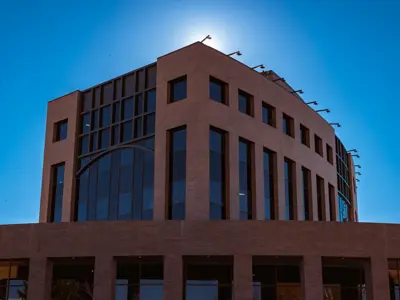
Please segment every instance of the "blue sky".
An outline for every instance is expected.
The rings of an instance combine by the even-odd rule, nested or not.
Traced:
[[[25,223],[38,221],[47,101],[78,89],[84,89],[97,83],[155,61],[157,57],[196,41],[209,33],[213,36],[212,45],[224,52],[240,50],[244,53],[240,60],[249,65],[264,64],[286,78],[293,87],[303,89],[306,101],[318,100],[321,108],[330,108],[333,112],[325,117],[329,121],[342,123],[337,133],[348,148],[358,148],[361,158],[357,162],[362,165],[359,187],[359,214],[361,221],[400,223],[400,214],[397,210],[400,199],[398,191],[400,184],[400,136],[398,130],[400,103],[398,92],[400,61],[400,1],[390,0],[309,1],[305,0],[189,1],[68,1],[54,0],[27,1],[4,1],[0,6],[0,71],[0,94],[2,107],[0,121],[2,146],[0,150],[0,223]]]

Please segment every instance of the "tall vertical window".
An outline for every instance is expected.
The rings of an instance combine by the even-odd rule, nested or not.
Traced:
[[[286,114],[283,114],[282,121],[282,129],[285,134],[289,136],[294,138],[295,137],[294,130],[294,119]]]
[[[315,148],[315,152],[319,154],[321,156],[323,156],[323,145],[322,140],[319,136],[315,135],[314,136]]]
[[[328,186],[329,198],[329,203],[330,217],[330,221],[336,221],[335,203],[335,194],[333,185],[329,184]]]
[[[317,189],[317,202],[318,220],[321,221],[325,221],[326,220],[325,209],[325,196],[324,179],[317,175],[316,177]]]
[[[272,220],[276,219],[275,208],[276,204],[274,188],[275,184],[274,185],[275,173],[275,152],[264,148],[263,156],[264,182],[264,193],[265,215],[265,219]]]
[[[248,115],[253,116],[253,96],[241,90],[239,90],[238,95],[238,101],[239,111],[243,113]]]
[[[63,193],[64,179],[64,172],[65,164],[60,164],[58,165],[52,166],[52,171],[51,169],[52,175],[52,196],[50,218],[50,222],[61,222],[62,212]]]
[[[169,103],[174,102],[182,100],[186,98],[187,96],[187,79],[186,75],[181,77],[180,77],[171,81],[168,83],[169,91]]]
[[[276,126],[276,121],[275,123],[276,116],[275,107],[272,106],[264,102],[262,104],[262,117],[263,123],[267,124],[274,127]]]
[[[227,104],[228,100],[227,98],[228,92],[227,84],[224,82],[220,80],[213,77],[210,77],[209,86],[209,95],[212,100],[225,104]]]
[[[295,189],[294,178],[295,163],[289,159],[285,158],[284,163],[284,169],[285,191],[285,216],[286,220],[293,220],[295,219],[295,215],[294,196],[295,198],[294,189]]]
[[[177,220],[185,220],[186,181],[186,127],[181,127],[170,131],[169,132],[169,188],[168,211],[168,219]]]
[[[300,125],[300,129],[301,143],[306,146],[309,147],[310,147],[310,136],[309,129],[303,125],[301,123]]]
[[[226,132],[215,128],[210,128],[209,139],[210,146],[209,151],[209,168],[210,172],[209,176],[210,180],[210,219],[215,220],[226,219]]]
[[[67,138],[68,125],[68,121],[69,120],[65,119],[55,124],[55,135],[54,140],[55,142],[63,140]]]
[[[304,167],[302,167],[303,190],[303,198],[304,216],[304,220],[312,220],[312,211],[311,190],[311,171]]]
[[[240,216],[240,220],[249,220],[253,218],[253,207],[252,203],[253,199],[252,192],[252,182],[253,178],[252,173],[252,148],[253,144],[245,139],[240,138],[239,141],[239,194]]]

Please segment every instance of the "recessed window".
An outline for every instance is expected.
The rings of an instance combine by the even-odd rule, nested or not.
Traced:
[[[295,163],[291,160],[285,157],[284,162],[284,171],[285,193],[285,219],[288,220],[294,220],[295,218],[295,185],[296,187],[295,180]]]
[[[327,160],[329,163],[333,165],[333,152],[332,147],[331,147],[327,144],[326,144]]]
[[[329,200],[330,219],[330,221],[336,221],[335,200],[336,200],[334,189],[334,186],[330,184],[328,184]]]
[[[283,112],[282,123],[282,128],[284,133],[289,136],[294,138],[295,137],[294,132],[294,119],[288,115],[284,113]]]
[[[131,98],[130,98],[122,101],[122,120],[126,120],[134,118],[133,117],[134,107],[133,103],[133,99]]]
[[[302,167],[302,176],[303,182],[302,180],[303,188],[303,203],[304,211],[303,216],[304,220],[312,220],[312,208],[311,187],[311,171],[304,167]]]
[[[308,128],[301,124],[300,125],[300,131],[301,143],[304,145],[308,147],[310,147],[310,133]]]
[[[315,135],[314,136],[315,148],[315,152],[319,154],[321,156],[323,156],[323,151],[322,140],[319,136]]]
[[[276,206],[277,208],[275,196],[276,195],[275,190],[276,184],[275,186],[276,170],[276,153],[268,149],[264,149],[263,156],[264,185],[264,194],[265,216],[265,220],[272,220],[276,219]]]
[[[253,96],[241,90],[239,90],[238,95],[238,101],[239,111],[243,113],[248,115],[253,116]]]
[[[100,117],[100,127],[102,127],[109,126],[111,123],[111,106],[105,106],[107,107],[102,107],[100,111],[101,112]]]
[[[226,207],[226,196],[227,192],[226,177],[226,165],[227,160],[226,151],[226,132],[216,128],[210,128],[209,137],[209,161],[210,199],[209,197],[210,205],[210,213],[209,215],[211,220],[221,220],[226,219],[227,212]]]
[[[324,221],[326,220],[325,207],[325,196],[324,179],[321,177],[317,175],[316,177],[317,189],[317,204],[318,220],[320,221]]]
[[[181,77],[180,77],[169,82],[169,103],[174,102],[182,100],[186,98],[187,96],[187,79],[186,75]]]
[[[156,108],[156,90],[152,90],[147,92],[146,92],[144,110],[144,112],[155,112]]]
[[[64,163],[57,165],[51,167],[52,184],[52,189],[51,196],[52,194],[51,208],[49,220],[51,222],[61,222],[62,214],[63,189],[64,183],[64,170],[65,166]]]
[[[213,77],[210,77],[209,88],[209,95],[212,100],[225,104],[227,104],[227,84],[224,82]]]
[[[55,126],[56,134],[55,138],[55,142],[59,141],[64,140],[67,138],[68,125],[68,121],[67,119],[56,123]]]
[[[239,140],[239,190],[240,220],[250,220],[254,218],[253,209],[253,191],[252,187],[253,179],[253,170],[254,172],[253,163],[253,157],[252,153],[255,145],[251,142],[241,138]]]
[[[264,102],[262,104],[262,119],[264,123],[274,127],[276,127],[276,118],[275,107],[272,106]]]
[[[90,113],[87,113],[81,116],[81,128],[80,133],[89,133],[90,131]]]

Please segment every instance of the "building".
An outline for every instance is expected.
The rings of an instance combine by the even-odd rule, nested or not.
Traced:
[[[106,300],[157,299],[179,300],[238,299],[376,300],[399,299],[400,258],[400,225],[358,223],[355,169],[352,156],[337,137],[332,126],[300,98],[294,90],[273,71],[259,73],[232,58],[201,43],[196,43],[161,57],[156,62],[83,91],[76,91],[48,103],[48,108],[39,224],[0,226],[0,299],[20,299],[23,292],[31,300],[48,300],[59,297],[64,285],[76,288],[84,299]]]

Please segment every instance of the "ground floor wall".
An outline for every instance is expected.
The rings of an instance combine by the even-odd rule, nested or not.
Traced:
[[[301,287],[302,299],[313,300],[323,299],[322,265],[325,258],[350,259],[360,259],[365,261],[365,279],[368,300],[382,300],[389,299],[388,259],[398,259],[400,255],[400,225],[326,222],[264,221],[120,221],[116,222],[97,222],[17,225],[0,226],[0,260],[19,259],[29,259],[29,277],[28,300],[50,300],[53,261],[62,258],[94,257],[93,300],[114,300],[116,257],[126,257],[157,256],[163,258],[164,281],[163,286],[163,299],[178,300],[183,299],[184,280],[183,269],[183,258],[189,256],[229,256],[233,258],[233,288],[234,300],[249,300],[253,298],[253,263],[255,257],[298,257],[301,262]]]

